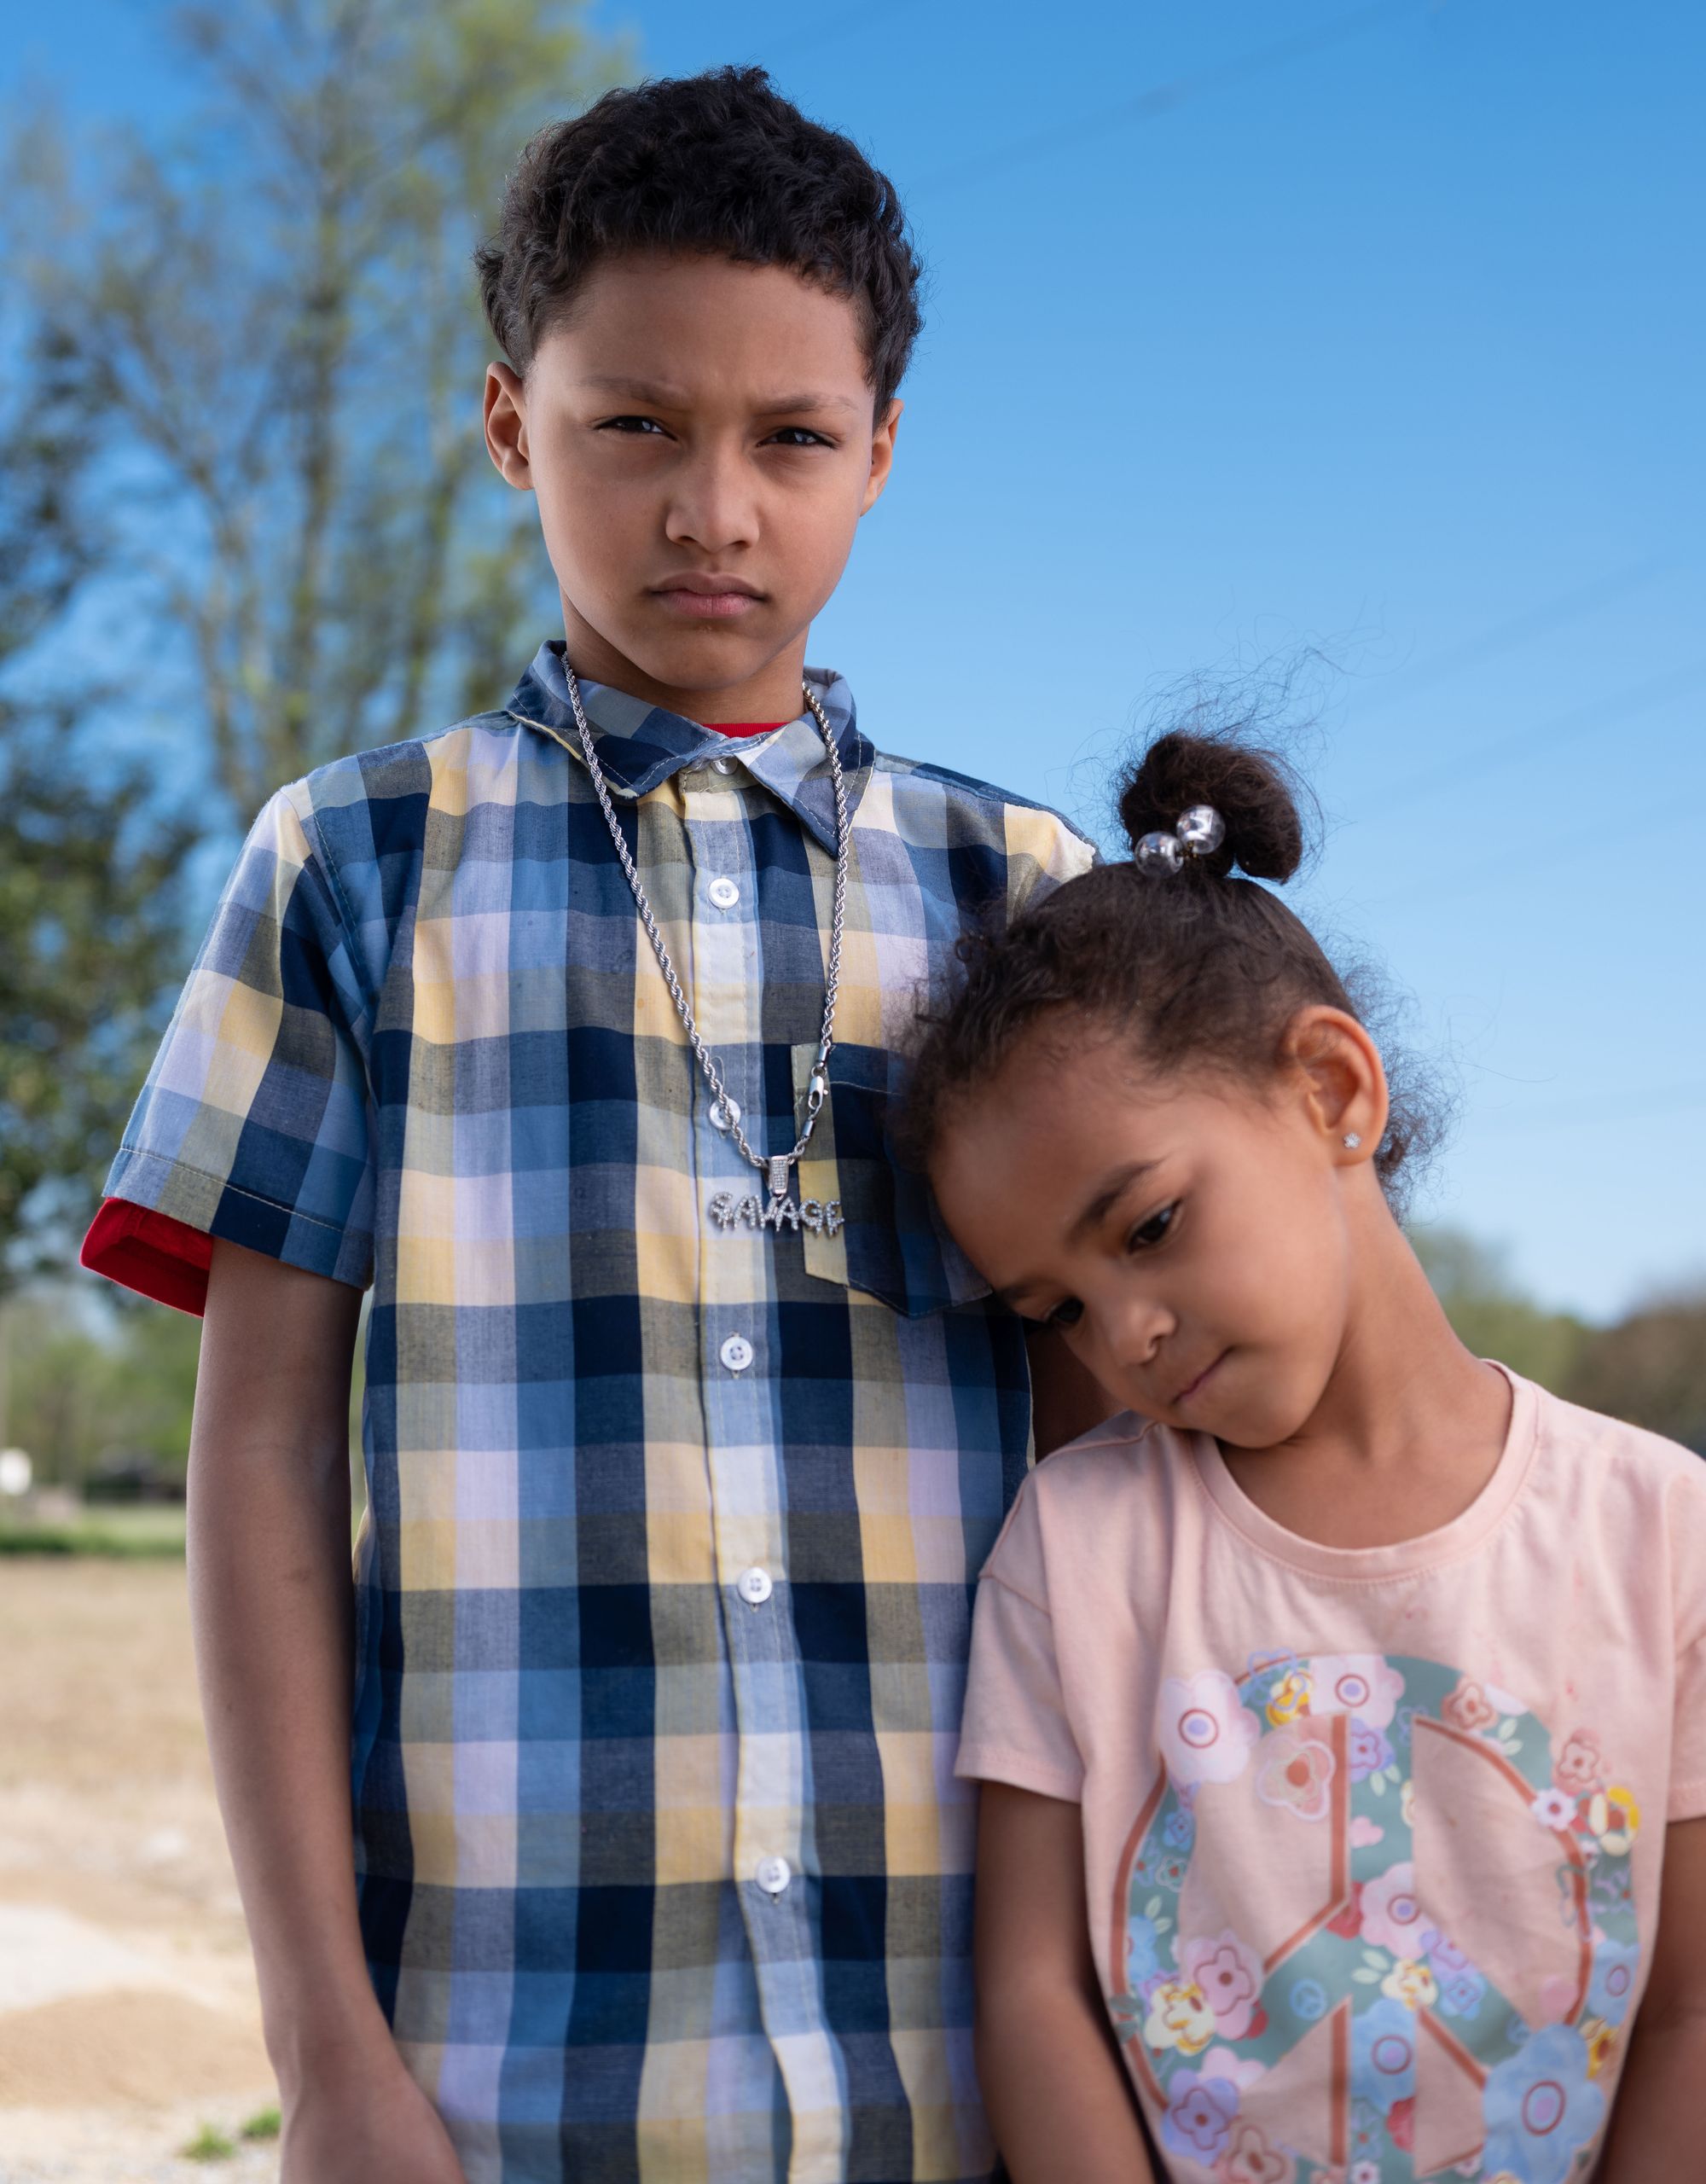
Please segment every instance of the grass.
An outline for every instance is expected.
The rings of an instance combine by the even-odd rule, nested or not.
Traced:
[[[237,2141],[212,2124],[203,2123],[195,2136],[180,2149],[180,2158],[200,2163],[214,2163],[233,2158],[240,2150]],[[239,2128],[238,2139],[251,2143],[273,2140],[279,2137],[281,2126],[281,2112],[276,2106],[257,2111]]]
[[[199,2162],[219,2161],[233,2158],[238,2150],[235,2142],[212,2125],[204,2123],[195,2136],[181,2149],[182,2158]]]
[[[109,1506],[92,1507],[69,1519],[35,1523],[0,1515],[0,1558],[16,1556],[64,1557],[82,1555],[125,1559],[182,1559],[184,1552],[185,1513],[181,1504],[132,1507]]]

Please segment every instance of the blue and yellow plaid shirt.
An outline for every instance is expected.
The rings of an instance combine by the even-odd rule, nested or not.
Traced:
[[[641,927],[577,745],[558,648],[544,648],[504,712],[323,769],[272,799],[245,846],[139,1103],[107,1188],[130,1206],[373,1291],[363,1432],[369,1510],[358,1548],[353,1786],[362,1922],[372,1976],[407,2063],[443,2112],[472,2183],[638,2179],[648,2184],[893,2184],[986,2178],[994,2159],[972,2067],[970,1921],[974,1805],[954,1771],[974,1580],[1026,1467],[1030,1401],[1020,1323],[989,1303],[890,1145],[899,1043],[921,996],[942,992],[958,940],[1088,866],[1091,846],[1055,816],[939,769],[879,754],[859,731],[845,683],[814,674],[844,764],[853,825],[832,1092],[799,1174],[799,1195],[842,1205],[845,1225],[777,1233],[711,1219],[713,1198],[762,1188],[723,1131]],[[788,1149],[820,1031],[835,840],[829,770],[810,716],[742,742],[590,685],[583,692],[621,822],[693,1007],[758,1150]]]

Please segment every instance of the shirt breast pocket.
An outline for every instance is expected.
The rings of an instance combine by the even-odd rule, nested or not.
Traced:
[[[874,1296],[903,1316],[915,1317],[985,1299],[990,1290],[944,1229],[925,1176],[902,1163],[893,1140],[904,1089],[904,1068],[898,1057],[882,1048],[837,1044],[829,1066],[830,1091],[797,1175],[798,1196],[840,1212],[802,1232],[806,1270],[812,1276]],[[803,1106],[816,1049],[807,1044],[792,1049],[797,1101]]]

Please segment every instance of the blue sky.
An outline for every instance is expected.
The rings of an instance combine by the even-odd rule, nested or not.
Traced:
[[[1697,153],[1706,16],[1675,0],[1619,11],[1566,0],[1437,0],[1369,7],[1224,0],[1211,9],[1066,1],[1047,11],[946,0],[856,7],[600,0],[595,20],[633,33],[653,73],[757,58],[812,113],[856,136],[900,185],[931,270],[927,331],[911,379],[897,473],[815,639],[814,658],[848,672],[874,736],[1062,805],[1105,833],[1106,772],[1163,688],[1320,648],[1320,723],[1308,753],[1330,827],[1302,904],[1413,997],[1408,1035],[1454,1075],[1461,1117],[1423,1211],[1509,1247],[1517,1273],[1542,1298],[1599,1315],[1706,1269],[1706,1034],[1696,845],[1706,783],[1706,551],[1698,537],[1706,322],[1697,261],[1706,190]],[[27,73],[61,84],[81,117],[161,107],[176,96],[150,6],[70,0],[0,61],[0,89]]]

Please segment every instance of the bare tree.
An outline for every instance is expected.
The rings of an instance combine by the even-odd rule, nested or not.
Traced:
[[[193,97],[188,125],[102,137],[80,163],[66,151],[78,136],[51,112],[18,117],[0,221],[10,334],[0,350],[0,1292],[70,1256],[188,957],[199,904],[183,902],[184,860],[199,836],[227,836],[278,785],[336,752],[395,739],[500,697],[530,622],[555,608],[529,511],[489,477],[479,433],[479,388],[488,350],[469,258],[529,129],[615,79],[623,55],[588,35],[579,0],[218,0],[160,17]],[[161,723],[180,758],[160,764]]]
[[[488,353],[468,258],[527,130],[614,80],[623,55],[585,30],[581,0],[220,0],[174,15],[169,34],[204,95],[190,125],[166,140],[132,134],[88,172],[66,172],[39,129],[25,148],[31,215],[13,258],[37,327],[77,380],[127,577],[149,629],[142,677],[155,701],[200,729],[218,786],[244,817],[277,785],[334,752],[410,734],[502,694],[525,624],[551,601],[530,517],[485,475],[478,395]]]

